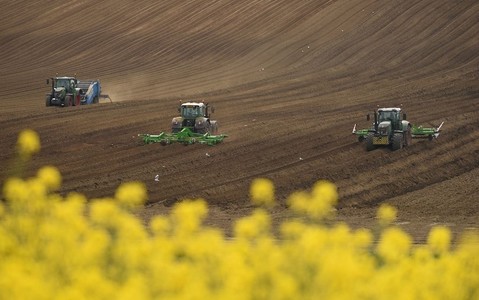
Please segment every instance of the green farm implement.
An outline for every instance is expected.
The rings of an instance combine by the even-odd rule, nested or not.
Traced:
[[[176,143],[181,143],[185,145],[196,144],[204,144],[212,146],[222,142],[227,135],[222,134],[220,135],[212,135],[208,133],[203,134],[199,133],[194,133],[190,128],[184,127],[180,132],[174,133],[167,133],[163,132],[157,135],[151,134],[139,134],[145,144],[158,143],[165,145]]]
[[[163,132],[159,134],[139,134],[145,144],[158,143],[165,145],[176,143],[180,143],[185,145],[196,144],[215,145],[222,142],[227,135],[223,134],[217,134],[218,130],[218,125],[216,120],[211,120],[210,115],[214,110],[214,108],[202,102],[193,102],[181,103],[177,110],[182,115],[172,118],[171,133]]]
[[[413,126],[412,129],[412,137],[415,138],[426,138],[430,140],[439,136],[440,130],[444,123],[443,121],[437,128],[427,128],[420,126]]]
[[[352,134],[356,135],[359,142],[366,141],[366,150],[370,151],[382,146],[390,146],[394,151],[411,144],[413,138],[426,138],[430,140],[437,138],[444,123],[443,121],[437,128],[428,128],[420,126],[415,126],[406,120],[406,113],[402,114],[401,108],[379,108],[374,113],[374,119],[373,126],[368,129],[356,129],[356,123],[353,128]],[[368,113],[367,119],[369,122],[370,118]]]

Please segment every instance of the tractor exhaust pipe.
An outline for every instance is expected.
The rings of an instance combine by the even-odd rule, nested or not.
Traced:
[[[51,92],[53,96],[54,94],[54,80],[53,78],[49,78],[49,79],[46,79],[46,84],[48,85],[50,84],[50,80],[51,80]]]

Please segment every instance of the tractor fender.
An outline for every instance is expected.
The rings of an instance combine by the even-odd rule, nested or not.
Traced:
[[[208,118],[204,117],[198,117],[197,119],[196,117],[194,128],[195,126],[195,131],[198,132],[207,128],[210,126],[210,121]]]
[[[412,132],[411,134],[412,128],[412,124],[408,121],[404,120],[402,121],[403,133],[403,146],[408,146],[412,144]]]
[[[216,120],[210,120],[210,128],[211,126],[210,132],[211,134],[216,135],[218,132],[218,124]]]
[[[411,127],[411,125],[409,121],[403,120],[402,123],[402,129],[404,132],[408,131]]]

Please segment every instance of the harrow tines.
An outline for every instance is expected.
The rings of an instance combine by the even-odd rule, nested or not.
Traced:
[[[222,142],[227,135],[210,135],[209,133],[201,134],[192,132],[189,128],[183,128],[180,132],[176,133],[167,133],[163,132],[157,135],[147,134],[139,134],[145,144],[158,143],[165,145],[176,143],[181,143],[185,145],[189,145],[198,143],[199,144],[215,145]]]

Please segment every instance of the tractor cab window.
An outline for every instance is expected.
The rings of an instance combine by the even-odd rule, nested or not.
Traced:
[[[55,80],[55,86],[56,88],[65,87],[67,89],[69,88],[70,84],[69,80],[67,79],[59,79]]]
[[[388,121],[394,121],[399,119],[398,116],[398,112],[396,111],[380,111],[379,114],[379,122]]]
[[[182,109],[182,116],[185,118],[191,119],[200,116],[200,110],[199,106],[183,106]]]

